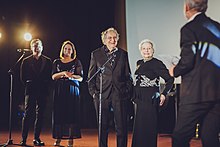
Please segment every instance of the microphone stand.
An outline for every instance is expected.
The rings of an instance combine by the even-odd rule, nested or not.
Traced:
[[[116,56],[113,52],[108,59],[103,65],[99,67],[97,71],[90,77],[91,78],[86,81],[89,82],[99,73],[100,73],[100,84],[99,99],[99,107],[98,122],[98,133],[99,147],[101,147],[101,124],[102,120],[101,122],[102,114],[101,112],[102,106],[101,100],[102,96],[102,80],[103,82],[102,76],[103,72],[104,74],[105,66],[111,59],[116,57]]]
[[[25,54],[25,50],[23,53],[17,61],[13,67],[14,68],[11,68],[8,72],[8,73],[10,76],[10,101],[9,116],[9,137],[7,143],[6,142],[3,146],[5,147],[9,145],[12,145],[13,143],[13,141],[11,137],[12,123],[12,108],[13,94],[12,96],[13,88],[13,75],[14,71],[13,70],[17,65],[23,58]]]

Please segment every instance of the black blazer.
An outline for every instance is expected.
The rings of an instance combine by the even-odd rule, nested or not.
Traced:
[[[132,85],[132,81],[130,68],[128,59],[128,55],[127,52],[122,49],[118,48],[118,49],[115,53],[116,57],[115,58],[115,63],[112,67],[109,61],[105,66],[103,75],[102,94],[102,99],[107,99],[110,94],[112,88],[114,87],[115,89],[116,95],[118,95],[120,100],[121,99],[125,99],[130,98],[129,92],[131,91]],[[108,58],[105,52],[105,46],[101,46],[103,47],[97,49],[91,53],[90,68],[89,66],[88,76],[88,80],[98,69],[98,68],[102,66],[108,59]],[[91,80],[88,84],[89,92],[93,97],[94,93],[97,99],[100,91],[100,75],[99,73],[96,77]]]
[[[181,30],[181,41],[180,39],[181,55],[180,53],[181,59],[177,65],[174,69],[174,77],[182,76],[182,79],[180,95],[181,96],[180,103],[193,103],[213,101],[220,101],[220,25],[218,22],[214,21],[208,17],[204,13],[200,13],[202,14],[197,15],[194,19],[183,26]]]
[[[40,69],[38,70],[34,68],[34,60],[33,55],[30,55],[22,60],[20,71],[20,76],[21,80],[25,87],[25,94],[27,95],[32,94],[47,95],[49,91],[49,85],[51,81],[52,64],[51,59],[43,55],[40,56],[40,57],[42,61]]]

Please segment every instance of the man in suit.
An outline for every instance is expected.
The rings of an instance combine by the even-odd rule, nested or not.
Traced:
[[[39,39],[33,39],[30,44],[30,47],[32,51],[32,55],[29,56],[23,59],[20,70],[21,80],[23,83],[25,87],[25,113],[22,122],[22,139],[21,144],[22,146],[26,146],[26,140],[28,135],[29,125],[30,121],[33,116],[36,116],[35,120],[34,129],[34,137],[33,144],[39,146],[44,146],[44,141],[43,143],[40,139],[40,131],[41,133],[43,115],[45,107],[46,101],[46,97],[48,96],[49,92],[49,84],[51,80],[52,63],[50,58],[46,57],[47,56],[42,55],[43,48],[42,41]]]
[[[128,56],[127,52],[122,49],[116,47],[119,39],[119,34],[114,28],[110,28],[106,30],[101,34],[102,41],[104,45],[101,47],[95,50],[91,53],[91,58],[89,70],[88,75],[89,80],[101,66],[106,63],[102,75],[102,89],[100,89],[100,74],[96,75],[88,84],[89,92],[93,98],[97,116],[99,121],[99,108],[100,90],[102,90],[101,105],[101,132],[99,140],[99,147],[107,147],[108,133],[110,117],[111,110],[113,110],[114,116],[115,126],[117,138],[117,147],[127,147],[127,109],[130,96],[129,93],[131,91],[132,83],[131,74],[128,60]],[[105,62],[110,58],[111,58],[109,62]]]
[[[205,147],[220,147],[218,135],[220,130],[220,59],[220,24],[217,22],[206,16],[206,13],[208,0],[185,0],[184,7],[184,13],[188,21],[181,29],[181,37],[180,41],[181,53],[181,58],[177,65],[171,68],[170,69],[170,74],[176,77],[181,76],[182,80],[180,94],[179,108],[178,112],[176,125],[172,137],[172,147],[189,147],[189,143],[195,132],[195,127],[198,122],[201,122],[201,135],[202,145]]]

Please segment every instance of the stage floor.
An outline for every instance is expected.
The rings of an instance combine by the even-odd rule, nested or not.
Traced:
[[[98,133],[96,129],[83,129],[82,132],[82,137],[83,138],[74,140],[74,147],[98,147]],[[41,140],[45,142],[45,146],[48,147],[53,146],[55,140],[52,138],[50,130],[43,130],[41,134]],[[158,147],[171,147],[171,139],[169,134],[159,134],[158,137]],[[19,131],[15,131],[13,130],[11,134],[11,138],[13,142],[13,145],[8,145],[8,147],[14,147],[19,146],[19,143],[21,139],[21,132]],[[7,142],[9,138],[9,134],[8,131],[0,131],[0,144],[3,145]],[[116,141],[115,132],[113,131],[112,130],[109,134],[109,139],[108,141],[109,147],[116,147]],[[193,139],[191,142],[191,147],[201,147],[201,143],[199,139]],[[29,146],[33,146],[32,139],[33,141],[33,131],[30,131],[29,134],[27,141],[27,145]],[[132,133],[130,132],[128,136],[128,147],[132,146],[131,145]],[[67,146],[67,141],[65,140],[60,144],[63,146]]]

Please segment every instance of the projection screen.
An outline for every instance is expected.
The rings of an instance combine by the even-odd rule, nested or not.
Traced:
[[[136,65],[136,61],[141,58],[140,53],[138,47],[139,42],[144,39],[149,39],[153,41],[155,45],[155,56],[163,61],[165,65],[169,68],[171,62],[176,62],[176,59],[179,58],[180,50],[179,44],[180,34],[180,29],[187,21],[183,14],[183,6],[184,0],[126,0],[126,17],[127,47],[131,69],[133,75]],[[209,0],[207,13],[206,14],[215,20],[220,21],[220,10],[219,8],[220,4],[220,0]],[[180,82],[179,79],[175,79],[177,83]]]

